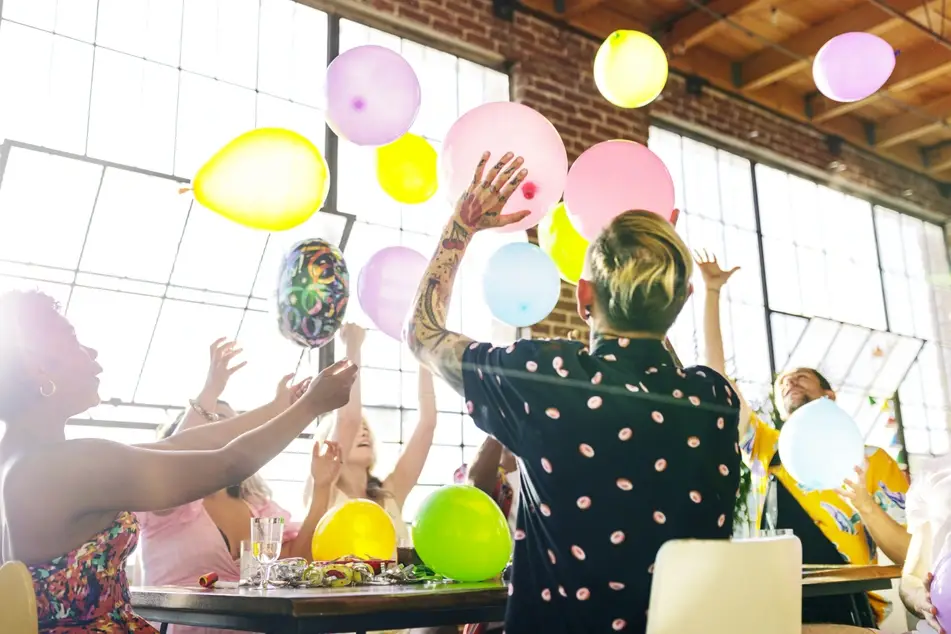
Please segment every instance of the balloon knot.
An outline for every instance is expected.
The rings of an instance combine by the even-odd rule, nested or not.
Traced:
[[[901,54],[901,50],[899,49],[897,49],[894,51],[895,57],[897,57]]]
[[[193,190],[189,187],[183,187],[178,190],[179,195],[180,194],[184,194]]]
[[[355,97],[352,101],[352,107],[357,111],[362,111],[366,106],[366,101],[361,97]]]
[[[522,185],[521,189],[523,195],[526,200],[532,200],[535,196],[537,192],[537,185],[532,182],[527,182]]]

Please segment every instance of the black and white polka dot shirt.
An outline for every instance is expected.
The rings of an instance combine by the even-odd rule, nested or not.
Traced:
[[[472,344],[463,357],[466,406],[478,426],[517,455],[522,485],[506,623],[507,634],[645,632],[654,557],[664,541],[686,538],[711,539],[731,537],[740,461],[737,432],[739,400],[723,377],[707,367],[678,368],[660,340],[599,339],[590,353],[580,342],[524,340],[503,348],[484,343]]]

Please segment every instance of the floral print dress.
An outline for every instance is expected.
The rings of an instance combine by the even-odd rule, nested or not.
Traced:
[[[126,560],[136,547],[138,538],[138,526],[134,513],[124,512],[118,514],[113,524],[76,549],[43,565],[30,567],[36,595],[40,634],[77,634],[81,633],[116,634],[131,632],[146,634],[159,634],[148,622],[133,613],[125,567]]]

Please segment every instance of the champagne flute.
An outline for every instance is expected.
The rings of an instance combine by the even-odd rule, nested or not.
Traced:
[[[263,567],[262,588],[268,588],[271,566],[279,558],[283,539],[284,521],[282,517],[251,518],[251,541],[253,558]]]

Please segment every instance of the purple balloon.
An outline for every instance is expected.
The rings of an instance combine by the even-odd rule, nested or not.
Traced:
[[[941,559],[935,567],[933,574],[934,575],[930,592],[932,605],[937,609],[937,620],[944,630],[948,630],[951,626],[951,554]]]
[[[878,91],[890,77],[895,67],[895,52],[889,44],[877,36],[863,32],[851,32],[839,35],[828,41],[818,52],[813,63],[813,75],[817,89],[825,96],[837,102],[852,102],[862,100]]]
[[[378,329],[394,339],[401,340],[403,326],[428,263],[426,258],[414,250],[400,246],[385,248],[373,255],[360,271],[357,281],[357,295],[362,309]]]
[[[421,100],[421,88],[417,77],[411,66],[400,54],[379,46],[368,45],[355,48],[340,54],[328,66],[326,75],[327,123],[337,135],[357,145],[366,146],[377,146],[391,143],[409,131],[417,116]]]

